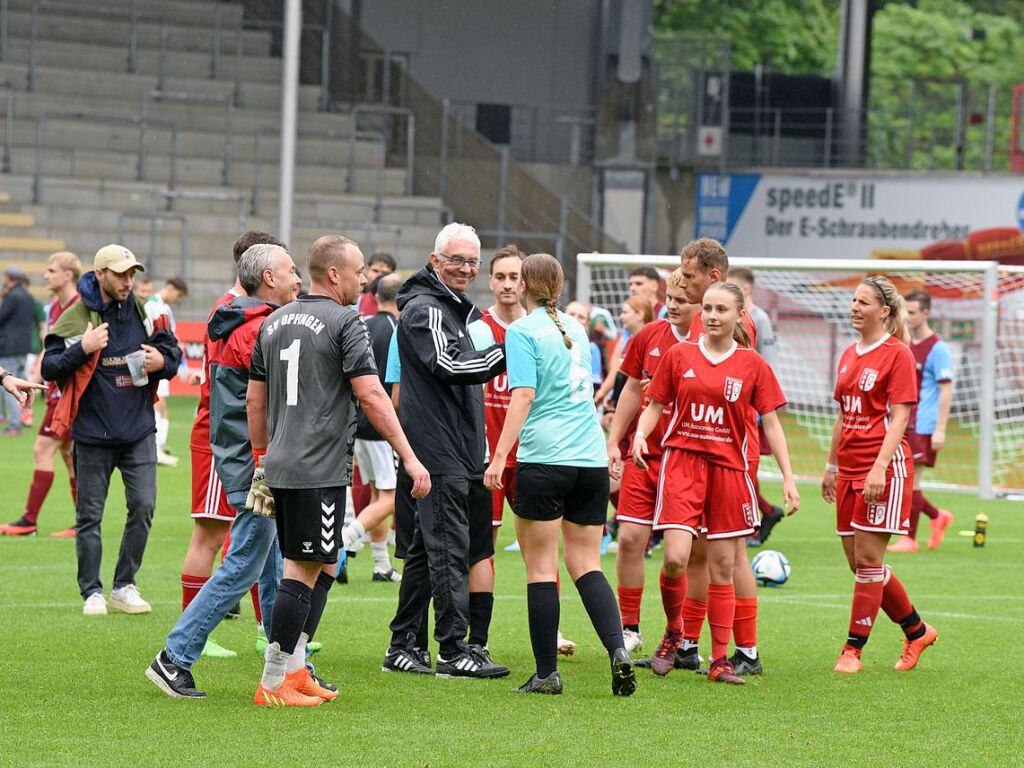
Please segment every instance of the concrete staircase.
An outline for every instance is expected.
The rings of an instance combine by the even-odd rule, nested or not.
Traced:
[[[212,0],[140,0],[143,13],[160,12],[166,21],[140,23],[137,69],[127,73],[129,19],[43,13],[39,15],[33,91],[27,91],[31,0],[9,0],[7,57],[0,64],[0,78],[14,95],[14,113],[10,121],[11,173],[0,178],[10,202],[0,204],[0,264],[15,263],[36,273],[50,252],[65,247],[78,253],[87,265],[96,249],[116,239],[120,222],[124,241],[159,279],[181,273],[190,281],[190,296],[177,315],[199,319],[232,278],[230,248],[241,228],[275,229],[281,61],[270,56],[270,32],[245,30],[240,86],[235,82],[235,49],[241,6],[222,3],[219,76],[210,78],[215,4]],[[340,231],[362,243],[364,252],[389,250],[405,268],[417,267],[430,249],[443,215],[438,198],[407,195],[408,181],[405,167],[381,167],[381,140],[359,133],[350,147],[351,116],[318,112],[319,86],[301,86],[292,251],[300,265],[310,243],[321,234]],[[127,11],[131,0],[89,0],[112,10]],[[163,99],[153,93],[162,81],[164,92],[191,94],[189,100]],[[173,200],[173,212],[164,193],[173,178],[176,191],[186,196]],[[139,114],[158,120],[140,137]],[[41,160],[37,148],[40,116],[44,116]],[[226,108],[240,92],[240,106]]]

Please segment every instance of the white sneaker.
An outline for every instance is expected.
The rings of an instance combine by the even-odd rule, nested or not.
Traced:
[[[110,601],[110,606],[115,609],[128,614],[138,614],[149,613],[152,607],[142,598],[136,585],[131,584],[126,586],[112,591]]]
[[[564,637],[559,628],[557,636],[557,654],[568,657],[573,656],[576,651],[577,647],[576,643]]]
[[[642,635],[639,631],[635,631],[627,629],[623,629],[623,634],[624,646],[626,650],[631,656],[642,649],[643,639]]]
[[[83,608],[83,615],[107,615],[107,603],[104,595],[101,591],[90,595],[85,601]]]
[[[169,454],[162,449],[158,447],[156,460],[158,465],[174,467],[178,466],[179,462],[179,458]]]

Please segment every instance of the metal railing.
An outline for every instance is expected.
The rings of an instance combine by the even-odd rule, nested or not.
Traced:
[[[138,67],[139,39],[139,24],[143,21],[165,24],[166,19],[162,14],[139,10],[139,0],[131,0],[130,8],[126,10],[97,5],[79,3],[55,2],[51,0],[35,0],[31,8],[30,19],[29,54],[26,89],[30,91],[35,90],[37,60],[38,26],[38,17],[41,12],[58,12],[63,16],[74,14],[119,19],[128,19],[130,23],[126,72],[135,72]],[[3,13],[4,23],[4,33],[6,33],[6,7],[0,9]]]
[[[124,223],[128,220],[141,220],[149,222],[149,246],[147,260],[151,272],[158,273],[157,265],[158,261],[157,232],[159,222],[173,222],[179,225],[180,229],[179,242],[179,267],[176,271],[181,277],[187,280],[189,276],[190,261],[189,256],[189,235],[187,218],[181,215],[161,212],[127,211],[118,213],[117,222],[117,243],[126,243]]]
[[[45,128],[47,121],[60,120],[71,120],[109,123],[123,126],[127,124],[139,126],[139,141],[136,174],[136,181],[144,181],[146,177],[146,167],[147,147],[146,134],[149,126],[162,126],[170,132],[168,189],[174,190],[176,184],[178,133],[177,125],[173,120],[130,115],[97,114],[81,112],[43,112],[38,115],[36,125],[35,164],[33,183],[33,203],[37,204],[42,201],[45,142]]]
[[[374,219],[379,221],[379,209],[383,192],[383,170],[386,157],[385,153],[386,141],[384,134],[367,131],[357,131],[352,128],[347,132],[330,130],[302,129],[297,131],[297,138],[322,138],[347,140],[348,146],[348,159],[345,192],[352,193],[356,164],[356,155],[355,148],[357,140],[378,142],[380,149],[378,163],[378,171],[374,197],[377,215]],[[261,170],[263,159],[262,145],[264,136],[280,133],[278,127],[262,126],[255,131],[252,193],[251,191],[251,213],[255,216],[260,215],[262,203],[262,189]]]
[[[12,166],[15,108],[15,89],[10,82],[2,82],[0,88],[3,92],[4,106],[4,132],[2,162],[0,160],[0,171],[11,174]]]
[[[155,199],[166,199],[165,207],[167,211],[173,211],[177,200],[192,200],[230,202],[235,203],[238,209],[237,218],[237,226],[239,234],[243,233],[246,229],[246,219],[247,199],[241,192],[219,192],[192,190],[159,189],[151,191],[151,196]]]
[[[175,91],[155,89],[142,96],[141,112],[144,119],[148,116],[150,102],[155,101],[161,102],[170,101],[193,104],[224,103],[224,139],[223,162],[221,180],[222,186],[230,186],[232,177],[233,149],[233,113],[234,105],[231,95]]]
[[[381,104],[357,104],[350,109],[353,129],[358,129],[359,115],[375,114],[386,118],[390,116],[404,117],[406,121],[405,144],[405,195],[413,195],[415,152],[416,119],[412,110],[405,107],[397,107]],[[385,163],[389,150],[389,144],[388,137],[390,133],[386,124],[382,132],[385,138],[384,151]],[[354,151],[353,147],[350,143],[350,153]]]

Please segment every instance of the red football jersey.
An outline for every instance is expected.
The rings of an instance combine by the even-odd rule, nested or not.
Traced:
[[[891,336],[887,335],[864,350],[856,343],[846,349],[840,359],[834,398],[840,405],[842,416],[842,429],[838,449],[839,477],[861,484],[874,465],[888,428],[890,403],[916,404],[918,397],[916,373],[913,354],[907,346]],[[886,472],[891,475],[896,464],[910,464],[912,454],[905,434]]]
[[[61,306],[59,301],[55,298],[48,306],[48,312],[46,320],[45,331],[44,335],[49,333],[62,314],[80,299],[80,295],[76,292],[66,305]],[[57,402],[60,398],[60,390],[58,386],[55,382],[48,382],[44,400],[49,405]]]
[[[648,324],[632,338],[620,368],[621,372],[642,382],[652,379],[667,351],[685,339],[668,320],[657,320]],[[648,449],[648,456],[659,456],[663,453],[662,443],[664,432],[672,416],[672,403],[665,403],[665,410],[655,429],[647,439]],[[644,386],[639,410],[626,434],[634,434],[639,417],[652,400],[648,391],[649,387]]]
[[[751,414],[774,411],[786,404],[786,399],[769,365],[752,348],[735,345],[731,352],[716,360],[712,359],[701,342],[684,341],[669,350],[648,389],[648,395],[657,402],[674,404],[674,416],[666,429],[663,445],[696,453],[711,463],[742,471],[748,470],[749,443],[757,437]]]
[[[511,398],[509,389],[507,372],[503,372],[490,380],[484,385],[485,426],[489,451],[489,455],[493,456],[505,422]],[[491,330],[495,343],[503,344],[508,326],[496,317],[488,310],[483,310],[481,319]],[[518,440],[507,457],[506,467],[516,467]]]
[[[219,362],[219,358],[224,346],[223,341],[214,342],[209,339],[208,331],[204,331],[203,379],[200,385],[200,398],[190,438],[190,449],[207,453],[213,453],[210,444],[210,368],[211,362]],[[238,295],[230,290],[218,299],[209,314],[208,319],[222,306],[229,304]]]

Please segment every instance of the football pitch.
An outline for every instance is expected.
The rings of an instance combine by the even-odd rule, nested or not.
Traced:
[[[187,445],[194,400],[171,401],[171,449],[184,459],[178,468],[159,468],[158,507],[138,585],[154,611],[144,616],[83,617],[77,588],[74,543],[47,535],[74,522],[63,466],[40,517],[38,538],[0,538],[0,766],[209,766],[303,765],[410,766],[871,766],[1024,765],[1024,702],[1021,695],[1024,621],[1024,504],[931,493],[932,501],[953,511],[957,518],[941,550],[889,557],[924,619],[938,628],[939,640],[912,673],[895,673],[903,635],[880,613],[858,677],[841,677],[830,672],[846,635],[852,580],[833,531],[834,515],[811,484],[801,486],[804,509],[775,528],[769,544],[792,560],[793,576],[783,588],[760,590],[759,648],[767,672],[741,688],[712,684],[691,672],[676,671],[662,680],[640,669],[637,694],[626,700],[610,696],[608,662],[567,577],[563,574],[562,631],[580,645],[575,657],[559,662],[566,688],[562,697],[526,696],[510,691],[533,673],[521,556],[501,549],[512,540],[512,525],[503,526],[496,561],[496,602],[489,646],[496,661],[512,668],[512,677],[495,681],[425,679],[379,671],[399,586],[372,582],[369,550],[349,563],[350,584],[334,586],[317,638],[325,647],[314,659],[319,673],[339,686],[341,697],[312,710],[256,708],[251,698],[263,664],[256,652],[251,602],[244,598],[241,620],[223,623],[213,637],[239,654],[232,660],[200,660],[193,671],[206,700],[171,700],[142,675],[180,613],[180,570],[190,533]],[[19,517],[31,477],[33,430],[17,438],[0,438],[0,514],[5,522]],[[648,654],[656,646],[664,625],[657,578],[660,549],[649,562],[641,625]],[[107,506],[103,577],[108,593],[124,518],[122,485],[115,474]],[[988,544],[979,550],[957,531],[970,528],[979,510],[990,516]],[[614,554],[607,555],[603,565],[614,586]],[[779,495],[777,485],[765,484],[769,498]],[[701,649],[706,656],[709,637],[705,626]]]

